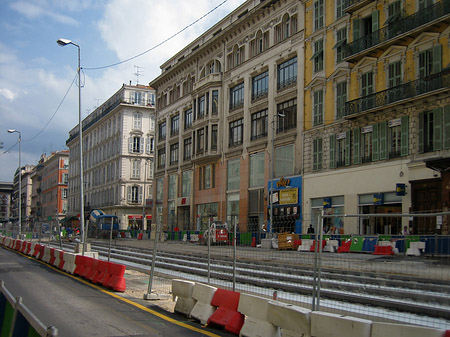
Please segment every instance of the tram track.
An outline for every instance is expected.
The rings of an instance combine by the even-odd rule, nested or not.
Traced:
[[[321,300],[330,300],[355,305],[377,307],[398,312],[420,315],[424,315],[438,319],[450,320],[450,285],[444,280],[436,280],[408,275],[394,274],[384,275],[383,273],[349,270],[343,270],[326,267],[322,267],[321,274],[321,287],[320,292]],[[314,275],[313,268],[300,264],[292,264],[286,265],[278,264],[274,261],[263,261],[244,259],[237,259],[236,264],[236,273],[235,280],[237,284],[275,290],[305,296],[311,296],[313,289]],[[173,272],[206,277],[208,272],[207,267],[208,258],[201,253],[189,251],[182,255],[178,252],[158,251],[155,266],[169,275]],[[152,250],[133,247],[121,246],[111,247],[111,258],[122,261],[140,265],[152,265]],[[233,281],[233,259],[212,253],[211,257],[210,278],[229,282]],[[108,256],[109,246],[103,243],[96,242],[91,244],[92,249],[99,252],[100,256]]]

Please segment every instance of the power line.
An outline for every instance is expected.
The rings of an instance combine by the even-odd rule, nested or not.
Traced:
[[[213,12],[227,2],[229,0],[225,0],[223,1],[208,12],[182,29],[166,39],[154,46],[134,56],[124,60],[108,65],[96,67],[83,67],[83,69],[88,70],[98,70],[116,66],[130,61],[135,59],[155,49],[164,44],[195,24]]]

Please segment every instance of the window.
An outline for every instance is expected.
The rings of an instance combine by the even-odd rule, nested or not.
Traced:
[[[217,150],[218,140],[218,126],[217,124],[213,124],[211,127],[211,150]]]
[[[255,100],[259,98],[267,95],[268,91],[268,71],[266,71],[252,78],[252,100]]]
[[[290,85],[294,83],[296,83],[297,77],[297,57],[295,57],[291,59],[278,65],[277,72],[277,89],[281,89]]]
[[[158,168],[164,168],[165,166],[166,156],[165,158],[166,154],[165,148],[162,148],[158,150]]]
[[[192,113],[192,109],[189,109],[184,111],[184,128],[185,130],[191,127],[192,126],[193,118]]]
[[[191,137],[184,140],[184,151],[183,160],[186,161],[191,159],[192,153],[192,139]]]
[[[294,144],[289,144],[291,145],[281,146],[276,148],[274,154],[275,158],[274,161],[275,167],[274,173],[274,177],[280,177],[292,175],[294,174]]]
[[[236,109],[242,107],[244,102],[244,84],[243,82],[231,88],[230,89],[230,104],[229,106],[230,110]]]
[[[265,154],[264,152],[260,152],[249,156],[251,157],[250,158],[249,187],[264,187],[265,179]]]
[[[239,190],[240,188],[240,159],[238,158],[236,159],[228,160],[227,175],[227,189],[228,191],[233,190]]]
[[[314,72],[318,72],[323,70],[323,61],[324,57],[323,50],[323,40],[321,39],[319,40],[314,42],[314,53],[311,59],[312,61],[313,59],[314,67]]]
[[[423,51],[419,53],[419,78],[423,78],[441,71],[441,45],[437,44],[430,49]]]
[[[345,116],[345,104],[347,100],[347,83],[348,82],[345,81],[337,83],[336,88],[336,116],[337,118],[341,118]]]
[[[361,97],[366,98],[362,100],[361,105],[361,109],[362,111],[370,109],[370,108],[374,107],[375,103],[375,97],[371,94],[374,92],[373,81],[373,73],[372,71],[362,74],[361,79]],[[365,97],[368,96],[372,95],[369,97]]]
[[[219,101],[218,103],[219,97],[219,91],[217,90],[212,90],[212,103],[211,112],[213,115],[218,113]]]
[[[161,177],[156,179],[156,200],[158,201],[162,201],[163,199],[163,188],[164,178]]]
[[[191,195],[192,174],[192,171],[188,170],[190,171],[183,171],[182,174],[182,197],[190,197]]]
[[[144,139],[139,136],[131,136],[129,140],[129,152],[134,153],[143,153],[144,147]]]
[[[324,113],[323,104],[323,89],[314,91],[313,115],[313,124],[314,126],[318,125],[323,124],[323,111]]]
[[[243,140],[243,120],[242,118],[237,120],[229,123],[229,146],[231,147],[236,146],[242,144]]]
[[[290,129],[296,128],[297,118],[297,99],[291,99],[291,100],[281,103],[277,105],[277,133],[284,132]]]
[[[200,167],[199,170],[199,188],[200,190],[214,188],[215,186],[215,164],[211,164],[213,165],[208,165]]]
[[[177,195],[177,174],[171,174],[170,176],[169,174],[168,185],[168,199],[171,200],[175,199]]]
[[[142,126],[142,114],[138,112],[134,112],[136,113],[133,113],[133,129],[137,130],[141,130]]]
[[[268,48],[269,42],[269,33],[268,31],[263,34],[261,30],[259,30],[256,34],[256,35],[255,39],[251,40],[250,43],[251,53],[251,57],[258,55]]]
[[[443,108],[441,107],[434,109],[431,111],[423,112],[419,114],[419,153],[437,151],[450,148],[450,106],[448,105]]]
[[[323,27],[324,25],[324,0],[318,0],[314,2],[314,30],[317,30]]]
[[[62,183],[64,184],[68,184],[68,173],[63,173],[62,178]]]
[[[159,124],[158,131],[159,137],[159,141],[165,140],[166,138],[166,122],[163,122]]]
[[[336,49],[336,63],[339,63],[343,61],[344,55],[344,45],[346,44],[347,40],[347,30],[345,26],[344,28],[337,30],[336,35],[336,44],[333,49]]]
[[[397,61],[399,62],[390,63],[389,66],[388,70],[389,84],[389,88],[392,88],[400,85],[402,81],[401,65],[401,61]]]
[[[321,170],[322,168],[322,138],[317,138],[313,140],[313,171]]]
[[[389,158],[397,158],[401,156],[401,119],[398,119],[394,120],[390,120],[388,124],[389,128],[388,140],[389,152]]]
[[[419,0],[419,11],[420,11],[432,5],[433,4],[433,0]]]
[[[140,160],[132,160],[132,171],[131,178],[140,178],[140,170],[141,164]]]
[[[179,115],[177,115],[171,118],[171,136],[178,135],[179,131]]]
[[[206,129],[202,128],[198,130],[197,131],[197,149],[196,153],[198,154],[202,154],[204,152],[205,148],[205,130]]]
[[[362,157],[361,159],[363,163],[369,162],[372,161],[372,155],[373,133],[373,126],[368,126],[361,129],[361,141]]]
[[[127,187],[128,193],[128,202],[131,203],[141,203],[142,201],[142,187],[134,185],[135,186],[129,186]]]
[[[62,191],[62,199],[67,199],[68,193],[68,192],[67,188],[63,188]]]
[[[178,163],[178,154],[179,144],[177,143],[170,145],[170,165]]]
[[[153,153],[154,151],[154,138],[152,137],[147,137],[146,140],[146,153],[149,154]]]
[[[233,49],[232,53],[227,56],[228,64],[228,68],[231,69],[238,66],[239,65],[244,62],[245,49],[245,45],[239,48],[236,44]]]
[[[350,131],[346,131],[338,134],[330,135],[330,168],[334,168],[339,167],[350,165],[350,150],[351,142]]]
[[[252,114],[251,117],[251,140],[254,140],[263,137],[267,136],[268,122],[268,110],[266,109]]]
[[[206,106],[206,97],[205,95],[200,97],[197,100],[198,104],[197,102],[198,111],[197,114],[196,119],[200,119],[204,117],[205,116]]]
[[[336,0],[336,18],[340,18],[341,17],[345,14],[344,10],[346,6],[346,0]]]
[[[401,18],[401,1],[396,1],[394,2],[389,4],[388,9],[388,17],[386,23],[385,21],[385,25],[389,25],[390,24],[395,23],[395,21]]]
[[[136,104],[142,104],[144,93],[140,92],[134,92],[134,98],[133,103]]]

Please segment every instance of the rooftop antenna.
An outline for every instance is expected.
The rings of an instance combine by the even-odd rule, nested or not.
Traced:
[[[139,83],[139,76],[143,74],[140,71],[140,69],[145,69],[142,67],[134,65],[135,69],[136,67],[136,72],[132,74],[136,76],[136,85],[140,84]]]

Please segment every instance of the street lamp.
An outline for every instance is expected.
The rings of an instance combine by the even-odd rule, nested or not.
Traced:
[[[274,161],[275,157],[274,152],[275,128],[275,115],[272,121],[272,130],[271,149],[270,156],[271,160],[270,181],[271,181],[270,194],[270,232],[274,234],[273,213],[273,190],[274,168]],[[285,117],[285,114],[282,112],[277,112],[276,117],[281,118]]]
[[[19,194],[18,192],[19,198],[19,210],[18,227],[19,237],[20,239],[21,231],[21,132],[17,130],[13,129],[8,129],[7,132],[10,133],[18,133],[19,135],[18,139],[19,149]]]
[[[76,44],[70,40],[66,39],[58,39],[57,44],[61,46],[65,46],[71,44],[78,48],[78,66],[77,70],[78,78],[78,106],[79,128],[79,148],[80,156],[79,160],[80,164],[80,226],[81,234],[82,252],[83,256],[85,251],[84,226],[84,199],[83,164],[83,157],[82,138],[83,134],[82,130],[81,109],[81,79],[80,72],[81,68],[80,63],[80,46]]]

